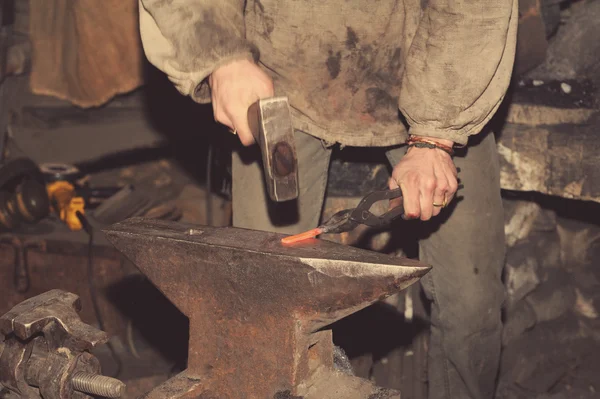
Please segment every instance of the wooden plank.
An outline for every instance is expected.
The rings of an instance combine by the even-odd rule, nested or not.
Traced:
[[[541,105],[521,104],[511,104],[508,109],[508,114],[506,120],[508,123],[535,126],[551,125],[574,124],[583,124],[588,122],[598,111],[590,108],[560,108]]]
[[[535,191],[546,194],[567,198],[600,202],[600,144],[596,130],[597,122],[586,125],[568,125],[537,127],[529,127],[521,125],[507,124],[499,137],[498,144],[501,166],[501,185],[503,189],[521,191]]]

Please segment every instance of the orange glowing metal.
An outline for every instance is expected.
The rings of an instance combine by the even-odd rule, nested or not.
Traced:
[[[309,239],[314,238],[321,234],[322,234],[323,230],[320,228],[317,228],[298,234],[286,237],[285,237],[281,240],[283,244],[287,245],[292,244]]]

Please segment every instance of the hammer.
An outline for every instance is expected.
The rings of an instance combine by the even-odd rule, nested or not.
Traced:
[[[248,121],[252,133],[261,150],[265,179],[270,199],[276,202],[282,202],[298,198],[298,169],[293,127],[290,109],[287,97],[272,97],[259,100],[250,106],[248,110]]]

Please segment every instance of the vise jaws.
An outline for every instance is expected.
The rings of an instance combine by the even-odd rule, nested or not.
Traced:
[[[0,318],[0,398],[15,399],[83,399],[98,396],[109,398],[121,398],[126,386],[120,380],[100,375],[100,362],[88,351],[108,340],[106,333],[82,322],[77,313],[81,308],[80,301],[77,295],[59,290],[52,290],[21,302]]]

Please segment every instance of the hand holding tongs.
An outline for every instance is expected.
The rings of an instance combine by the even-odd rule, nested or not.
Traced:
[[[285,244],[289,244],[315,237],[321,234],[330,233],[341,233],[350,231],[362,224],[372,227],[378,227],[386,225],[390,223],[396,218],[404,213],[402,200],[398,206],[379,216],[374,215],[370,210],[374,203],[383,200],[388,200],[402,198],[402,193],[400,188],[390,190],[383,190],[372,192],[363,198],[357,207],[340,211],[335,214],[327,221],[315,229],[299,234],[287,237],[281,241]]]

